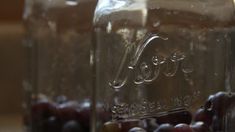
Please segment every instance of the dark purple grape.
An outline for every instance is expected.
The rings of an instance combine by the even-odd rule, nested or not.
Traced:
[[[211,125],[213,116],[213,112],[205,109],[203,108],[201,108],[197,110],[194,117],[194,121],[201,121],[208,125]]]
[[[100,110],[96,110],[98,111],[97,115],[98,113],[99,120],[100,118],[103,123],[112,119],[112,113],[108,111]]]
[[[233,105],[234,107],[235,103],[235,93],[228,93],[228,95],[230,99],[231,105]]]
[[[212,128],[213,132],[220,132],[224,131],[224,118],[223,117],[215,116],[213,118],[212,124]]]
[[[79,109],[80,108],[80,104],[76,101],[67,101],[63,103],[58,105],[59,108],[70,107],[70,108]]]
[[[85,99],[81,104],[80,102],[79,115],[79,119],[81,124],[85,127],[87,131],[89,131],[90,125],[90,120],[92,112],[91,107],[91,101],[89,99]],[[111,112],[109,111],[105,111],[104,106],[102,103],[98,102],[97,101],[96,108],[96,113],[99,119],[101,119],[102,124],[103,123],[109,120],[111,120]]]
[[[184,124],[182,123],[177,125],[176,124],[174,132],[193,132],[192,128],[187,124]]]
[[[63,127],[62,130],[62,132],[85,132],[82,128],[80,124],[76,121],[75,120],[71,120],[71,121],[66,122]],[[56,130],[55,132],[57,132]]]
[[[139,127],[140,125],[140,120],[125,120],[127,121],[122,121],[120,122],[121,126],[121,132],[128,132],[131,128],[135,127]]]
[[[131,128],[128,132],[146,132],[146,130],[142,128],[138,127],[133,127],[135,128]]]
[[[166,123],[165,124],[161,124],[156,130],[153,131],[155,132],[174,132],[174,126],[170,124]]]
[[[58,108],[57,107],[58,111],[59,118],[60,118],[62,122],[66,122],[71,120],[75,120],[78,121],[83,128],[84,131],[89,131],[90,125],[90,117],[91,113],[90,108],[90,103],[89,101],[85,101],[79,104],[77,101],[67,101],[66,103],[60,104]]]
[[[145,118],[147,119],[143,119],[141,122],[141,127],[148,131],[148,132],[152,132],[158,128],[159,127],[159,123],[158,125],[155,118]]]
[[[78,117],[81,124],[86,130],[87,131],[89,131],[90,126],[91,110],[91,102],[88,100],[84,100],[80,105],[80,109],[78,111]]]
[[[45,125],[47,121],[50,118],[48,117],[55,116],[56,114],[56,110],[57,112],[55,105],[49,102],[45,101],[40,101],[42,102],[36,102],[32,105],[31,110],[31,114],[32,122],[31,127],[32,125],[32,131],[44,131],[45,127]]]
[[[58,115],[60,119],[64,122],[66,122],[70,120],[79,120],[79,113],[77,109],[72,107],[59,107],[58,110]]]
[[[233,93],[221,92],[219,92],[215,94],[210,96],[209,97],[205,104],[205,108],[206,108],[210,109],[213,113],[212,124],[212,130],[216,132],[219,131],[224,131],[225,124],[224,123],[225,116],[230,107],[234,104],[235,100],[235,97]]]
[[[34,104],[33,103],[31,111],[32,119],[35,122],[39,122],[45,120],[46,120],[50,117],[56,115],[56,112],[57,110],[54,104],[47,102],[39,102]]]
[[[176,110],[178,111],[174,110],[176,111],[169,111],[167,114],[157,117],[157,123],[160,124],[169,123],[173,125],[180,124],[178,123],[183,123],[190,124],[192,119],[192,115],[189,111],[185,110],[179,110],[181,111]]]
[[[65,121],[74,120],[78,120],[80,106],[78,102],[76,101],[67,101],[66,103],[60,104],[57,108],[58,114],[61,120]]]
[[[53,116],[51,117],[47,118],[49,119],[44,123],[43,129],[44,128],[43,132],[61,132],[61,128],[62,124],[61,122],[57,117]]]
[[[213,106],[212,101],[214,97],[214,95],[210,95],[204,105],[204,109],[208,110],[209,111],[213,110],[212,109],[212,104]]]
[[[190,126],[193,130],[195,132],[210,132],[209,126],[203,122],[196,122],[196,123]]]
[[[211,109],[215,115],[219,117],[223,117],[225,114],[227,110],[231,103],[230,100],[230,95],[228,93],[224,92],[219,92],[215,94],[210,96],[207,101],[205,105],[205,108],[209,107],[209,109]]]
[[[121,128],[120,128],[118,123],[117,122],[113,122],[109,121],[111,122],[106,122],[103,127],[102,130],[102,132],[121,132]]]

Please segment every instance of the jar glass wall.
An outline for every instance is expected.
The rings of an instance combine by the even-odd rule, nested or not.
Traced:
[[[141,127],[148,131],[152,131],[162,124],[169,123],[177,128],[177,125],[183,123],[190,125],[191,129],[199,122],[208,123],[208,129],[213,132],[220,131],[232,132],[231,126],[233,116],[228,112],[234,101],[233,89],[234,69],[234,19],[234,1],[230,0],[203,1],[197,0],[175,0],[171,1],[157,0],[100,0],[96,8],[94,19],[95,30],[96,70],[96,98],[97,104],[101,102],[105,104],[104,109],[112,114],[112,118],[98,128],[98,131],[127,131],[133,127]],[[207,112],[208,122],[198,116],[199,111]],[[97,116],[97,122],[104,122],[102,117]]]
[[[24,20],[27,33],[26,34],[25,45],[28,61],[28,65],[27,69],[28,73],[24,83],[26,98],[25,106],[26,108],[25,117],[26,131],[33,132],[64,132],[73,129],[84,132],[89,131],[90,127],[92,87],[92,70],[90,61],[92,50],[91,38],[92,34],[92,24],[93,14],[96,4],[96,0],[26,0],[24,16]]]

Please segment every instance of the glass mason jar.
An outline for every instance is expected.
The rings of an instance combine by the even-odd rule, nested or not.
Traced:
[[[26,30],[26,37],[24,46],[26,50],[28,60],[27,67],[28,72],[24,82],[25,93],[25,121],[26,127],[25,131],[32,132],[70,132],[72,129],[80,132],[88,132],[90,128],[92,85],[92,70],[90,58],[92,58],[92,46],[91,42],[93,13],[96,5],[96,0],[26,0],[24,15],[24,19]]]
[[[233,105],[235,104],[234,95],[234,64],[235,46],[233,45],[235,37],[234,4],[234,0],[172,0],[168,1],[162,0],[99,0],[95,11],[94,20],[94,33],[96,57],[95,71],[96,77],[95,83],[96,89],[95,102],[104,104],[104,111],[110,112],[112,117],[111,119],[104,121],[102,117],[97,114],[96,122],[99,124],[97,128],[97,132],[126,132],[143,131],[153,132],[154,130],[159,131],[165,127],[173,130],[187,129],[191,132],[193,130],[201,130],[215,132],[219,131],[228,132],[234,131],[234,110]]]

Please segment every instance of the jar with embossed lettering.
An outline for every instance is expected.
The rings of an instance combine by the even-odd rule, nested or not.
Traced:
[[[159,132],[166,127],[169,130],[207,131],[215,132],[219,131],[228,132],[234,131],[234,107],[235,102],[234,97],[234,62],[235,48],[234,43],[235,41],[234,0],[172,0],[168,1],[164,0],[99,0],[95,13],[93,21],[95,27],[94,31],[95,49],[95,70],[96,102],[103,102],[104,106],[103,110],[112,114],[111,119],[107,120],[103,120],[102,115],[97,114],[96,118],[97,128],[97,132],[137,132],[135,131]]]

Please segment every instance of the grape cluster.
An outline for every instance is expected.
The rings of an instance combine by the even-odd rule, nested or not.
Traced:
[[[224,132],[225,126],[225,119],[227,112],[231,107],[235,106],[235,94],[223,92],[219,92],[213,95],[210,95],[204,105],[200,108],[193,114],[185,109],[177,109],[166,112],[160,115],[146,118],[139,119],[111,120],[111,113],[104,111],[102,105],[96,105],[101,107],[97,108],[96,111],[98,118],[102,120],[98,125],[102,125],[101,132]],[[59,96],[55,102],[49,101],[46,99],[38,99],[33,102],[31,108],[31,115],[27,122],[28,125],[31,126],[32,132],[89,132],[90,130],[91,104],[89,100],[84,100],[81,104],[76,101],[67,100],[65,96]]]
[[[90,132],[91,104],[90,100],[85,100],[80,103],[76,101],[67,100],[65,96],[61,96],[54,102],[50,101],[47,99],[41,99],[39,98],[34,101],[31,107],[31,117],[27,119],[32,121],[28,121],[26,122],[31,122],[31,124],[28,123],[32,132]],[[111,118],[111,114],[103,111],[102,110],[101,108],[98,108],[97,114],[101,116],[102,120],[110,120]]]
[[[104,123],[103,132],[224,132],[225,130],[225,125],[226,125],[224,120],[226,117],[226,113],[229,109],[235,105],[235,96],[231,93],[221,92],[219,92],[213,95],[210,95],[204,105],[200,108],[193,114],[186,110],[182,109],[177,110],[169,111],[162,115],[155,117],[148,118],[144,119],[134,120],[116,121]]]

